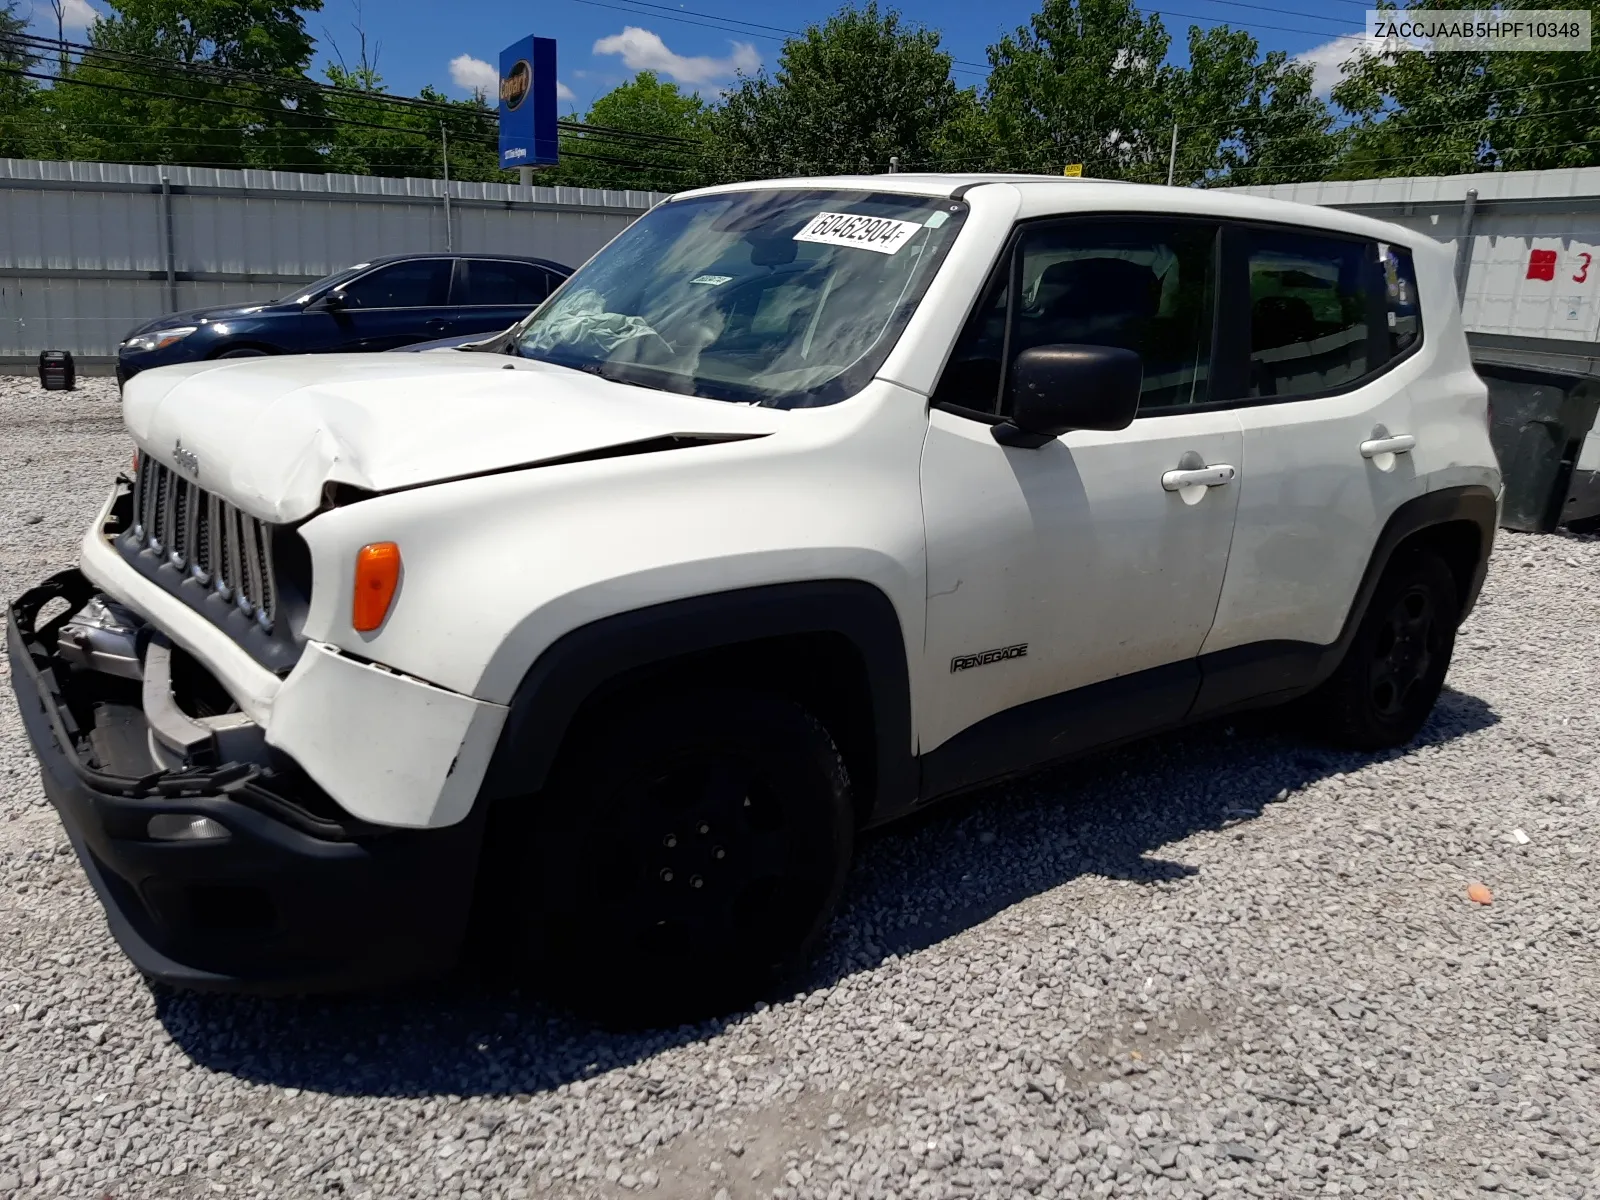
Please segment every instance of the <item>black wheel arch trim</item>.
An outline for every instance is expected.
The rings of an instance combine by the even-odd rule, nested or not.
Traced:
[[[892,602],[880,588],[862,581],[839,579],[756,586],[676,600],[603,618],[562,635],[537,658],[514,693],[507,718],[489,765],[480,798],[492,803],[537,791],[543,785],[572,722],[584,703],[607,683],[629,673],[691,655],[766,639],[819,634],[842,635],[859,654],[867,677],[873,721],[874,788],[860,810],[874,821],[909,809],[917,793],[917,765],[913,755],[909,671],[901,622]]]
[[[1471,613],[1485,580],[1498,524],[1499,507],[1495,491],[1484,484],[1456,486],[1426,493],[1403,504],[1391,516],[1380,536],[1335,647],[1341,656],[1353,639],[1374,593],[1396,550],[1407,540],[1430,529],[1457,523],[1467,523],[1477,526],[1480,542],[1473,569],[1462,590],[1460,619],[1464,621]]]
[[[1189,717],[1199,719],[1235,709],[1305,694],[1332,675],[1353,640],[1381,580],[1395,553],[1404,542],[1431,529],[1457,523],[1473,524],[1479,532],[1479,546],[1472,572],[1464,582],[1461,598],[1461,620],[1470,614],[1484,583],[1498,523],[1498,503],[1495,492],[1486,485],[1460,485],[1432,491],[1404,503],[1391,516],[1379,536],[1336,641],[1326,647],[1302,642],[1274,641],[1244,645],[1201,656],[1202,683]]]

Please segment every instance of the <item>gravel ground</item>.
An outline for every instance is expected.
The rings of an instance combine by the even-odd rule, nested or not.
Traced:
[[[1503,535],[1482,604],[1463,633],[1448,692],[1419,746],[1378,758],[1327,752],[1255,722],[1207,727],[959,802],[868,841],[823,959],[798,995],[715,1024],[654,1036],[605,1035],[514,995],[465,983],[391,996],[297,1003],[153,993],[121,957],[39,786],[6,685],[0,724],[0,1197],[419,1196],[922,1197],[1295,1195],[1600,1197],[1600,1005],[1595,902],[1600,539]],[[128,449],[108,381],[92,380],[71,397],[0,381],[6,471],[0,479],[0,594],[8,597],[73,558],[75,541]],[[1494,890],[1492,906],[1467,902],[1474,880]]]

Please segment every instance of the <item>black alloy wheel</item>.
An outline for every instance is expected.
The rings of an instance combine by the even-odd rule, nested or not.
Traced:
[[[1431,550],[1406,551],[1385,572],[1341,664],[1333,676],[1308,698],[1306,709],[1317,731],[1344,745],[1367,750],[1394,748],[1412,742],[1424,727],[1441,691],[1452,656],[1460,609],[1457,584],[1447,564]]]
[[[850,858],[854,822],[847,773],[830,735],[808,712],[781,696],[730,689],[674,695],[593,715],[561,754],[550,786],[536,801],[521,835],[505,848],[504,878],[516,881],[513,907],[520,915],[519,954],[542,989],[601,1019],[629,1024],[658,1024],[697,1019],[749,1002],[800,966],[823,932],[841,893]]]

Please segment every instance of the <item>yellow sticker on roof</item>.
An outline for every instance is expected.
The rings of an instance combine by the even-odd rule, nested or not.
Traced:
[[[793,240],[864,249],[883,254],[895,254],[922,227],[920,223],[889,218],[830,212],[821,212],[796,234]]]

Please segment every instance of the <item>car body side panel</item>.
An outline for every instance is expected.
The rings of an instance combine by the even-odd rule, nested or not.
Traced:
[[[926,558],[917,480],[927,401],[891,384],[876,382],[845,404],[783,414],[776,432],[760,438],[513,471],[377,497],[318,515],[302,526],[317,582],[306,624],[307,636],[489,703],[506,704],[538,655],[565,633],[603,618],[655,604],[747,587],[820,579],[852,579],[875,586],[890,598],[902,628],[907,658],[922,653]],[[402,580],[386,623],[373,633],[357,633],[350,625],[354,548],[374,541],[396,541],[404,563]]]
[[[1473,368],[1455,288],[1453,249],[1431,243],[1413,248],[1419,293],[1424,305],[1424,342],[1433,344],[1433,354],[1425,366],[1416,370],[1409,383],[1417,444],[1410,456],[1426,492],[1463,485],[1482,485],[1498,491],[1501,474],[1489,432],[1487,387]]]

